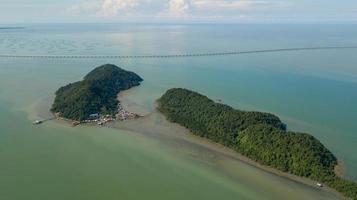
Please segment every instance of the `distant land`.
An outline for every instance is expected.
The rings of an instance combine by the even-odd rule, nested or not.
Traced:
[[[53,104],[51,110],[53,112],[60,117],[80,122],[91,119],[98,118],[101,116],[107,116],[108,119],[112,119],[118,112],[118,104],[117,95],[120,91],[129,89],[129,88],[140,85],[143,80],[141,77],[133,72],[127,71],[111,64],[106,64],[96,68],[86,75],[82,81],[72,83],[60,88],[55,92],[56,96]]]
[[[317,184],[323,183],[336,190],[347,198],[357,200],[357,183],[350,180],[343,179],[336,174],[335,169],[337,165],[337,158],[319,141],[310,134],[287,131],[285,126],[277,116],[268,113],[256,112],[250,112],[237,110],[227,105],[217,103],[205,96],[187,89],[175,88],[167,91],[158,101],[158,110],[165,115],[168,120],[174,123],[180,124],[188,129],[194,134],[224,145],[263,165],[269,166],[284,172],[311,179],[320,182]]]
[[[0,29],[25,29],[25,27],[0,27]]]

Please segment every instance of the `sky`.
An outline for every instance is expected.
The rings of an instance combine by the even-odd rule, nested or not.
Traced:
[[[319,22],[326,23],[353,23],[357,22],[357,0],[0,0],[0,23],[5,24],[10,23],[19,23],[80,22],[206,22],[239,23],[313,23]]]

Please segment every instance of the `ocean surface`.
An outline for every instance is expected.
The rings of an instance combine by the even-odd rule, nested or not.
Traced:
[[[186,87],[240,109],[266,111],[278,115],[288,125],[288,129],[312,134],[336,155],[343,164],[346,177],[357,181],[357,59],[357,48],[328,50],[264,53],[213,57],[194,57],[155,59],[42,59],[0,58],[0,199],[9,200],[64,200],[171,199],[339,199],[335,195],[323,189],[308,186],[264,171],[202,145],[185,133],[166,127],[162,128],[161,118],[153,117],[144,122],[117,123],[104,128],[84,126],[72,127],[65,123],[50,121],[38,126],[32,126],[33,120],[50,118],[49,109],[56,90],[67,83],[79,80],[92,69],[102,64],[111,63],[135,72],[144,78],[143,84],[129,92],[125,97],[128,105],[139,112],[148,113],[154,111],[154,101],[168,89],[174,87]],[[357,46],[357,26],[351,25],[176,25],[82,24],[44,24],[40,25],[25,25],[25,29],[0,29],[0,54],[27,55],[136,55],[197,53],[258,50],[267,49],[330,46]]]

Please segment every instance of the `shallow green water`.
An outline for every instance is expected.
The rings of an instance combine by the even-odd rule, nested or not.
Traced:
[[[216,152],[177,138],[170,132],[163,137],[153,126],[150,130],[138,130],[139,133],[110,128],[84,127],[72,128],[65,124],[52,121],[39,126],[32,126],[31,121],[48,116],[48,107],[54,92],[59,86],[79,79],[96,66],[105,63],[112,63],[134,71],[145,79],[144,84],[130,93],[129,99],[149,111],[153,110],[153,102],[167,89],[173,87],[185,87],[196,90],[238,108],[269,111],[280,115],[291,129],[310,132],[319,139],[345,163],[347,177],[356,178],[357,159],[354,149],[357,139],[355,134],[357,114],[357,91],[355,62],[352,58],[356,50],[338,51],[296,52],[225,57],[151,60],[50,60],[0,59],[0,199],[134,199],[324,199],[337,199],[333,194],[275,176]],[[214,45],[218,49],[241,47],[247,49],[297,45],[302,37],[298,27],[283,27],[283,32],[291,35],[276,40],[282,43],[273,44],[271,39],[279,27],[264,27],[268,34],[258,43],[252,27],[236,27],[222,31],[221,27],[204,27],[200,29],[182,26],[166,27],[125,27],[117,29],[99,26],[97,33],[90,27],[73,29],[73,27],[54,28],[50,26],[36,28],[22,32],[1,32],[0,52],[67,54],[76,53],[80,54],[99,53],[138,54],[152,52],[183,52],[210,51]],[[324,27],[328,31],[322,34],[319,43],[353,42],[355,37]],[[348,27],[343,28],[353,33],[357,31]],[[316,39],[316,35],[311,34],[310,40]],[[295,29],[297,35],[291,34]]]

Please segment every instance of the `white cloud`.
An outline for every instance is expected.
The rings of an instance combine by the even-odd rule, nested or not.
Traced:
[[[247,16],[263,14],[271,12],[286,10],[291,5],[290,1],[276,0],[77,0],[83,2],[72,6],[67,9],[69,13],[78,15],[87,16],[114,17],[149,18],[147,17],[158,18],[156,17],[163,18],[167,17],[170,18],[205,18],[209,19],[216,18],[242,18],[241,16]]]
[[[67,12],[73,15],[79,15],[83,14],[87,15],[91,15],[98,12],[100,8],[100,4],[96,1],[86,1],[81,3],[75,4],[71,6],[66,9]]]
[[[159,16],[166,16],[185,17],[189,16],[196,17],[202,17],[202,16],[210,18],[212,14],[213,15],[221,14],[222,16],[227,15],[242,16],[242,12],[259,11],[263,11],[280,9],[285,8],[291,5],[290,1],[270,0],[168,0],[165,10],[160,12]]]
[[[169,15],[178,16],[183,16],[188,14],[192,8],[192,4],[191,0],[170,0],[168,3],[168,13]]]
[[[104,16],[115,16],[120,12],[134,7],[138,5],[138,4],[137,0],[104,0],[104,2],[103,2],[100,10],[98,13],[99,15]]]
[[[119,15],[120,12],[125,12],[130,9],[135,7],[139,4],[137,0],[88,0],[71,6],[66,9],[70,14],[80,15],[80,14],[104,16],[105,17],[113,17]],[[146,3],[149,0],[145,0]]]
[[[279,7],[289,5],[290,3],[286,1],[285,2],[281,1],[261,0],[193,0],[194,4],[197,8],[198,9],[206,9],[204,10],[211,9],[220,9],[241,10],[253,10],[265,8]]]

